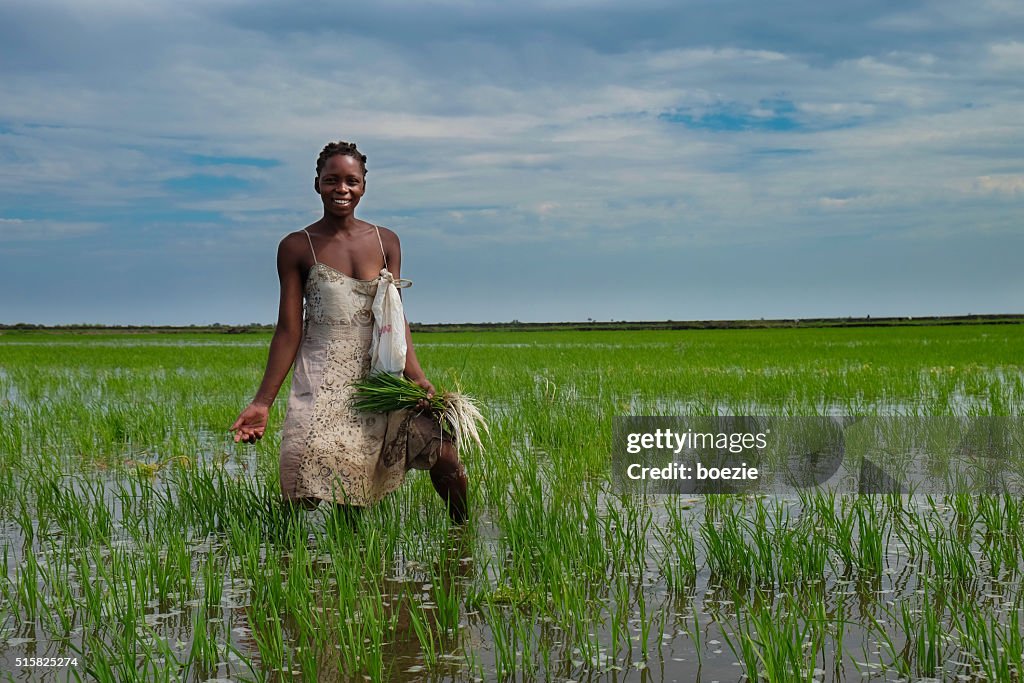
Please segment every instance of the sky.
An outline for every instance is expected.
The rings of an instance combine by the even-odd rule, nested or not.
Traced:
[[[272,323],[277,314],[276,248],[282,237],[319,219],[323,208],[312,187],[317,153],[330,140],[353,140],[368,157],[367,190],[356,215],[394,230],[402,240],[406,314],[414,322],[685,320],[1022,313],[1024,290],[1024,3],[1010,0],[821,3],[811,0],[589,1],[301,3],[259,0],[3,0],[0,20],[0,323],[203,324]]]

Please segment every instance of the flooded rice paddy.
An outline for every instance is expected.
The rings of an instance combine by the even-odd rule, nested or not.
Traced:
[[[412,473],[402,489],[353,523],[324,509],[292,517],[278,505],[277,430],[255,446],[234,445],[226,429],[258,386],[270,337],[209,335],[135,337],[10,334],[0,336],[0,680],[465,681],[518,680],[591,681],[1019,681],[1024,663],[1021,586],[1024,500],[1014,495],[836,495],[808,490],[787,496],[640,496],[617,493],[609,475],[613,415],[1019,416],[1024,398],[1024,326],[989,326],[753,331],[454,333],[417,336],[419,354],[434,384],[471,392],[490,410],[491,434],[482,452],[466,452],[474,517],[466,527],[452,527],[424,474]],[[272,414],[272,429],[283,418],[283,392]]]

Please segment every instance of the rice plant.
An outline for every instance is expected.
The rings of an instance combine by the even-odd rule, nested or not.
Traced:
[[[234,445],[225,429],[260,378],[267,336],[0,334],[0,659],[13,671],[15,657],[79,655],[76,671],[33,671],[45,680],[181,680],[387,679],[422,671],[433,680],[626,677],[637,670],[683,680],[806,680],[882,671],[908,676],[1020,678],[1023,526],[1019,497],[1000,489],[976,496],[854,495],[808,490],[789,496],[625,496],[611,484],[611,415],[752,415],[942,416],[887,438],[919,444],[920,459],[906,465],[951,481],[986,482],[989,469],[943,472],[939,456],[960,446],[950,417],[1019,414],[1024,400],[1024,327],[988,327],[604,332],[459,332],[417,336],[417,348],[428,375],[437,385],[466,387],[489,417],[483,447],[464,450],[476,516],[461,532],[450,527],[427,477],[413,472],[402,488],[352,525],[327,511],[303,512],[281,506],[276,454],[285,401],[275,404],[267,437],[257,446]],[[984,433],[984,445],[1012,444],[1019,431],[1012,422]],[[722,671],[723,646],[742,664]],[[847,455],[857,459],[854,428]]]

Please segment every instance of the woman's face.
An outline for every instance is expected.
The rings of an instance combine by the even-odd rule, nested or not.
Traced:
[[[334,155],[327,159],[321,172],[315,183],[315,188],[321,196],[326,213],[339,216],[352,214],[365,191],[365,180],[361,162],[352,156],[344,155]]]

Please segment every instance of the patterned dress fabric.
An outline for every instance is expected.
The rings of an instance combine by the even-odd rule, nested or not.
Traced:
[[[433,418],[408,409],[385,414],[356,411],[349,405],[353,390],[350,383],[369,374],[373,319],[371,307],[380,278],[368,281],[352,278],[318,261],[310,270],[305,285],[305,316],[303,336],[293,369],[292,382],[282,434],[280,478],[284,499],[311,498],[358,506],[370,506],[400,486],[409,468],[429,469],[436,460],[440,432]]]

